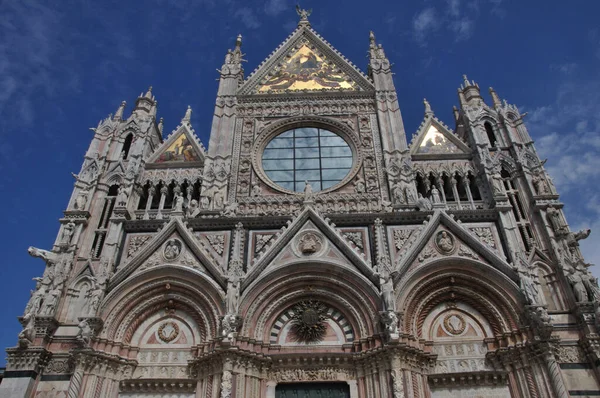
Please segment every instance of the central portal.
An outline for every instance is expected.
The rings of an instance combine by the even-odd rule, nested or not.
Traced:
[[[277,384],[275,397],[278,398],[350,398],[350,389],[348,383],[304,383],[282,384]]]

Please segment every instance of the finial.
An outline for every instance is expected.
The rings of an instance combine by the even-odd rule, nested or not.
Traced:
[[[190,122],[191,118],[192,111],[191,106],[188,105],[186,112],[182,120],[182,122]]]
[[[126,101],[122,101],[114,116],[113,120],[122,120],[124,109],[126,105]]]
[[[433,112],[430,104],[424,97],[423,102],[425,109],[425,116],[428,116],[433,115]]]
[[[460,113],[459,112],[458,108],[455,106],[453,106],[453,112],[455,120],[456,121],[458,121]]]
[[[164,124],[164,118],[161,117],[158,124],[158,129],[161,134],[162,135]]]
[[[240,34],[238,34],[236,41],[236,49],[240,49],[242,44],[242,35]]]
[[[373,49],[376,47],[376,38],[373,31],[370,31],[370,36],[369,34],[370,42],[370,48]]]
[[[309,10],[301,9],[299,5],[296,5],[296,9],[297,13],[300,17],[300,20],[298,26],[305,25],[311,26],[308,20],[308,15],[309,17],[312,13],[312,9]]]
[[[151,99],[153,98],[152,93],[152,86],[149,86],[148,90],[145,95],[145,97]]]

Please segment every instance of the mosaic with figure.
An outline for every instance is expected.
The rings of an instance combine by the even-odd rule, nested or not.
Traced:
[[[160,156],[157,160],[156,163],[169,162],[185,162],[200,161],[199,157],[189,140],[185,134],[181,134]]]
[[[436,127],[432,125],[429,128],[425,136],[421,142],[418,149],[418,153],[425,154],[461,153],[460,149],[445,136],[441,133],[440,133]]]
[[[258,88],[258,92],[265,92],[269,91],[274,92],[305,90],[340,89],[352,89],[356,88],[356,83],[352,81],[349,77],[335,66],[325,60],[322,56],[318,55],[306,45],[302,45],[298,51],[289,58],[281,67],[281,69]]]

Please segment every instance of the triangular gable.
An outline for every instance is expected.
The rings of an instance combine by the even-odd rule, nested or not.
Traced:
[[[437,255],[434,251],[438,250],[432,246],[436,244],[442,248],[442,254],[445,242],[441,242],[441,239],[456,239],[453,243],[453,250],[440,256],[449,256],[456,255],[460,257],[482,260],[508,276],[514,281],[518,282],[518,277],[509,264],[503,259],[498,254],[472,235],[469,231],[459,224],[443,211],[436,210],[427,225],[421,230],[419,235],[405,255],[399,258],[394,268],[398,273],[396,279],[399,280],[407,273],[411,265],[416,261],[423,263],[432,257]],[[445,236],[433,237],[443,230],[447,231],[453,236]],[[437,243],[433,241],[437,239]]]
[[[297,91],[325,91],[330,90],[371,91],[375,88],[366,75],[353,65],[311,28],[307,26],[299,26],[248,78],[237,93],[244,95],[258,94],[287,93]]]
[[[355,270],[360,271],[328,238],[322,235],[319,230],[309,218],[298,231],[293,239],[287,243],[268,265],[266,270],[274,269],[291,264],[306,262],[307,260],[314,261],[324,260],[329,262],[333,262],[343,267],[348,267]],[[311,251],[310,256],[304,255],[303,248]]]
[[[298,235],[309,221],[312,223],[313,230],[323,235],[331,243],[331,247],[335,248],[346,257],[348,261],[354,265],[361,272],[374,282],[378,282],[370,265],[363,255],[357,248],[353,248],[351,243],[347,241],[341,232],[322,218],[312,207],[308,206],[286,227],[285,227],[273,238],[264,252],[255,262],[252,268],[248,273],[243,283],[243,288],[249,286],[289,245],[296,237],[301,238]],[[293,250],[302,250],[300,247]]]
[[[156,255],[161,254],[160,262],[166,264],[170,263],[186,265],[188,262],[190,267],[200,271],[204,270],[223,287],[225,286],[225,279],[223,274],[216,263],[214,264],[209,255],[200,247],[196,237],[183,225],[181,220],[177,218],[172,218],[168,224],[160,231],[128,260],[121,264],[115,274],[110,280],[109,290],[123,281],[132,274],[140,267],[151,257]],[[169,241],[174,239],[180,240],[181,247],[174,246],[173,249],[178,251],[177,255],[172,255],[167,248]],[[184,249],[187,249],[189,254],[195,259],[182,257],[178,253],[183,253]],[[196,258],[203,269],[196,267],[192,264]],[[168,258],[172,256],[176,260],[170,261]],[[173,238],[175,233],[178,238]]]
[[[434,116],[428,115],[424,120],[419,128],[411,145],[411,154],[415,157],[421,156],[428,157],[433,155],[437,158],[447,156],[452,158],[468,156],[471,152],[470,148],[452,133],[450,129]]]
[[[158,147],[154,154],[150,158],[147,163],[160,164],[193,165],[204,162],[204,150],[199,140],[192,129],[186,123],[179,126],[174,132],[170,134],[166,141],[162,145]]]

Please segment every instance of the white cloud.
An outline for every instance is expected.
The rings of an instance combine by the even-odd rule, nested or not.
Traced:
[[[469,39],[472,35],[474,28],[474,22],[468,18],[462,18],[452,23],[452,29],[455,33],[455,40],[460,41]]]
[[[414,17],[413,22],[413,32],[416,39],[419,43],[424,44],[428,35],[437,30],[439,26],[438,19],[436,11],[432,6],[423,10]]]
[[[240,19],[245,26],[249,29],[255,29],[260,27],[260,23],[254,12],[251,8],[247,7],[243,7],[236,10],[234,16]]]
[[[292,9],[291,5],[286,5],[286,1],[284,0],[267,0],[265,5],[264,8],[266,14],[270,16],[276,16],[280,14],[282,12],[287,9]]]

